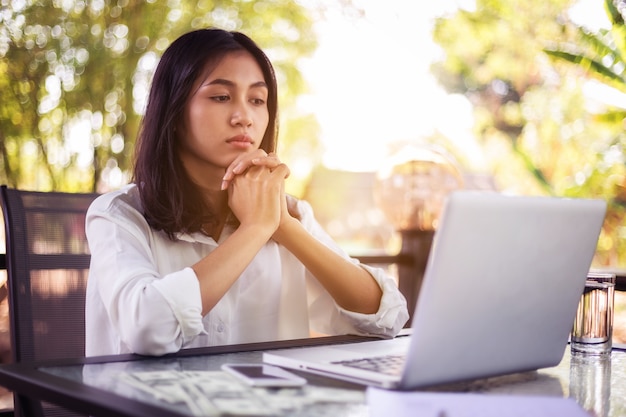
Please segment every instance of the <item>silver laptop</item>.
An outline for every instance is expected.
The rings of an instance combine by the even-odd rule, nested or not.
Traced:
[[[563,357],[577,306],[596,248],[606,209],[605,201],[598,200],[510,196],[494,193],[463,191],[449,195],[435,238],[414,313],[410,335],[390,339],[338,345],[266,351],[263,356],[264,362],[373,386],[398,389],[409,389],[532,370],[557,365]],[[403,357],[405,362],[395,370],[393,364],[377,365],[382,356]]]

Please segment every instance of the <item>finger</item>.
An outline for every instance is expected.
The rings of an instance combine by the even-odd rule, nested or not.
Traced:
[[[243,155],[235,159],[227,168],[222,180],[221,186],[221,190],[227,189],[231,181],[235,176],[244,172],[252,165],[252,159],[266,157],[267,153],[263,149],[259,149],[251,153]]]
[[[289,177],[290,173],[290,169],[289,168],[286,164],[282,163],[281,163],[271,170],[272,173],[285,179]]]
[[[251,160],[251,161],[254,165],[261,166],[265,166],[271,168],[273,168],[277,166],[282,162],[280,160],[275,154],[271,153],[264,157],[258,157]]]
[[[222,189],[227,188],[231,180],[237,175],[243,174],[245,172],[253,166],[259,166],[266,167],[271,169],[277,166],[281,163],[279,159],[275,155],[271,154],[272,155],[258,157],[248,160],[248,159],[236,162],[232,164],[227,170],[223,178]]]
[[[256,158],[260,158],[267,157],[268,154],[262,149],[258,149],[250,153],[243,154],[237,157],[230,165],[226,170],[226,174],[230,175],[237,174],[245,171],[251,164],[251,160]]]
[[[264,166],[259,166],[253,165],[244,172],[240,174],[236,175],[229,181],[227,187],[224,189],[232,189],[232,186],[236,186],[239,182],[243,182],[251,180],[257,182],[263,182],[270,178],[274,178],[275,182],[277,178],[281,178],[278,175],[274,177],[269,177],[272,175],[272,171],[268,168]],[[225,181],[223,181],[223,187]]]

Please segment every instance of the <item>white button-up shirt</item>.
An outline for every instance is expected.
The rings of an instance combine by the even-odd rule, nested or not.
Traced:
[[[86,356],[128,353],[159,355],[193,347],[279,340],[309,337],[311,330],[325,334],[355,334],[391,337],[397,334],[408,319],[406,302],[393,279],[385,274],[383,270],[362,265],[377,281],[383,292],[379,311],[374,314],[355,313],[341,308],[296,257],[283,247],[271,240],[264,245],[234,284],[209,313],[203,317],[199,282],[191,266],[215,249],[233,231],[226,228],[217,242],[201,233],[180,234],[177,241],[170,240],[165,233],[153,230],[143,216],[137,187],[131,184],[118,191],[105,194],[94,201],[87,214],[86,231],[92,256],[87,290],[86,309]],[[315,220],[310,205],[302,201],[297,201],[302,224],[312,235],[336,252],[348,257]]]

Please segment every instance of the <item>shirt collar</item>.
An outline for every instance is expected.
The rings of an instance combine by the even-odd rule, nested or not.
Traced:
[[[222,243],[226,238],[232,234],[234,230],[232,226],[228,225],[225,225],[219,239],[217,243],[213,238],[208,236],[201,232],[187,233],[180,233],[176,234],[176,238],[181,241],[184,241],[192,243],[199,243],[215,245]]]

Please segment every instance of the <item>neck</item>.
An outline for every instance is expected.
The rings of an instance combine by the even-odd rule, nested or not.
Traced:
[[[221,221],[218,223],[210,224],[206,224],[202,226],[201,231],[206,235],[212,238],[217,242],[219,239],[223,230],[225,225],[225,221]]]
[[[213,238],[217,241],[228,219],[230,212],[228,208],[228,196],[227,192],[218,190],[212,191],[205,191],[203,193],[203,198],[206,204],[215,215],[214,219],[209,223],[205,223],[202,227],[202,232]]]

